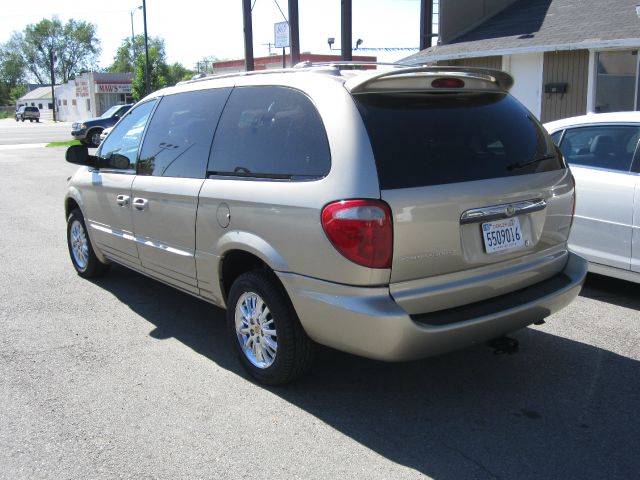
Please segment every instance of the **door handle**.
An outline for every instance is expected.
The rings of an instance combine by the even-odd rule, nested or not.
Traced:
[[[143,198],[135,197],[133,200],[133,205],[137,210],[142,211],[148,208],[148,200]]]
[[[117,195],[116,200],[117,204],[120,206],[124,207],[128,207],[129,205],[130,197],[126,195]]]

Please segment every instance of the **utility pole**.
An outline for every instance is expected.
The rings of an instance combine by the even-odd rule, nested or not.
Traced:
[[[149,66],[148,43],[147,27],[146,12],[146,0],[143,0],[143,9],[144,31],[145,55],[145,93],[144,91],[145,96],[150,93],[149,78]]]
[[[421,0],[420,23],[420,40],[419,47],[421,51],[432,46],[433,20],[433,0]]]
[[[53,47],[50,47],[49,51],[50,69],[51,91],[53,107],[53,121],[55,122],[57,121],[56,116],[56,110],[55,87],[55,81],[54,64],[56,57],[53,51]]]
[[[341,0],[341,5],[342,9],[341,14],[341,57],[343,61],[352,61],[352,0]]]
[[[299,24],[298,0],[289,0],[288,4],[289,10],[288,12],[289,16],[290,38],[291,67],[297,64],[300,62]],[[287,65],[283,64],[283,68]]]
[[[252,23],[251,0],[242,0],[243,12],[244,38],[245,60],[245,70],[250,71],[254,70],[253,40],[252,29]]]

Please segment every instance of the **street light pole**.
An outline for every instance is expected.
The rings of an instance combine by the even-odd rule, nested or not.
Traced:
[[[57,121],[56,114],[56,109],[55,86],[55,74],[54,65],[56,58],[52,46],[49,49],[50,70],[51,88],[51,92],[53,107],[53,121],[55,122]]]
[[[138,10],[142,9],[144,7],[141,5],[130,11],[131,25],[131,38],[132,60],[132,64],[135,63],[136,52],[135,47],[134,25],[133,22],[133,14]]]
[[[142,4],[143,9],[144,29],[145,56],[145,97],[149,92],[149,66],[148,43],[147,27],[146,14],[146,0],[143,0],[143,6]]]

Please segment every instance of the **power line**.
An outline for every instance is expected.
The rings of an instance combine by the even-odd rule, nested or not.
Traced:
[[[288,24],[288,19],[287,19],[279,5],[277,0],[274,0],[275,3],[282,16],[286,23],[287,22]]]

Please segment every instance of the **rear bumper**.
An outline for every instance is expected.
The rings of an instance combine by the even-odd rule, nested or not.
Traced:
[[[277,273],[287,290],[305,331],[316,342],[365,357],[388,361],[401,361],[426,357],[462,348],[500,336],[527,326],[552,314],[569,304],[579,293],[587,272],[587,261],[571,252],[564,269],[552,278],[509,294],[463,306],[422,315],[410,315],[399,306],[390,295],[388,287],[372,288],[346,286],[286,273]]]

